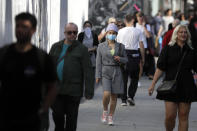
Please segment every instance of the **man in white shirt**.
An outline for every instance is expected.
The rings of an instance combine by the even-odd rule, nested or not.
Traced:
[[[134,97],[137,90],[139,77],[139,68],[140,58],[141,56],[143,63],[144,61],[144,49],[142,33],[140,30],[134,27],[133,28],[134,22],[134,16],[130,15],[126,15],[125,20],[126,27],[123,28],[119,30],[117,37],[117,41],[125,45],[126,52],[128,57],[128,62],[126,66],[126,70],[123,72],[124,78],[124,93],[121,98],[122,100],[122,104],[120,104],[124,106],[128,105],[125,103],[128,101],[130,105],[134,106],[135,105],[134,101]],[[127,97],[127,89],[128,75],[131,79],[131,80],[128,91],[128,100]],[[138,48],[138,44],[140,47],[140,53],[138,49]]]
[[[139,12],[136,14],[137,18],[136,28],[141,30],[143,37],[142,35],[143,39],[143,42],[145,50],[147,47],[147,42],[146,38],[152,37],[151,36],[150,31],[151,33],[151,29],[150,25],[145,23],[144,18],[144,14],[141,12]]]

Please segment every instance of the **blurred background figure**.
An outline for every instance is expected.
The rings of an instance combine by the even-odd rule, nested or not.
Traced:
[[[83,29],[84,31],[80,33],[79,32],[78,39],[78,40],[88,48],[88,50],[92,64],[92,66],[95,74],[96,58],[96,53],[97,47],[99,43],[98,39],[98,35],[92,31],[92,26],[93,26],[91,22],[89,21],[85,21],[83,25]]]
[[[197,16],[195,13],[194,17],[190,20],[189,27],[188,25],[191,35],[192,44],[195,49],[197,49]]]
[[[161,50],[162,46],[162,38],[164,31],[164,23],[162,15],[162,13],[163,12],[159,11],[154,18],[154,31],[155,37],[154,42],[155,40],[155,44],[154,47],[155,45],[154,54],[156,56],[158,56]]]
[[[174,17],[172,15],[172,10],[171,9],[167,9],[165,12],[165,16],[163,16],[164,24],[164,31],[165,33],[168,29],[168,25],[174,21]]]
[[[189,25],[189,22],[186,18],[185,14],[184,13],[180,13],[180,15],[178,17],[179,21],[180,19],[180,24],[185,25]]]
[[[150,18],[148,21],[147,16],[144,16],[144,22],[147,28],[149,28],[148,26],[150,26],[149,32],[150,36],[149,34],[149,37],[146,36],[147,45],[147,49],[145,51],[145,62],[143,68],[143,74],[144,72],[147,77],[148,75],[149,80],[152,80],[153,78],[153,76],[155,72],[155,62],[153,48],[154,50],[154,32],[151,27],[152,26],[150,22],[151,22]]]
[[[144,14],[142,12],[138,12],[136,15],[137,19],[136,28],[140,30],[142,32],[143,40],[144,47],[145,51],[145,59],[147,56],[147,50],[148,52],[147,46],[148,48],[147,42],[147,38],[150,38],[151,36],[151,29],[150,24],[146,23]],[[139,78],[142,76],[143,72],[143,67],[145,63],[142,63],[142,60],[140,60],[140,67]],[[139,82],[138,86],[142,85],[140,83]],[[138,45],[138,50],[140,47],[138,43]],[[145,61],[146,63],[146,58]]]
[[[169,29],[164,35],[162,43],[162,48],[164,48],[167,44],[168,46],[169,41],[170,42],[173,32],[176,27],[176,26],[180,24],[180,20],[179,19],[175,19],[172,24],[172,28],[171,26]]]
[[[119,30],[125,27],[125,25],[123,21],[121,20],[117,20],[116,26],[117,24],[118,30]]]

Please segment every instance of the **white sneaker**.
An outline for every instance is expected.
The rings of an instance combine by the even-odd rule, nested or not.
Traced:
[[[122,102],[121,105],[122,106],[127,106],[127,103],[126,102]]]
[[[113,120],[113,116],[108,116],[108,125],[113,126],[114,124]]]
[[[138,83],[138,87],[141,87],[141,83],[139,81]]]
[[[108,112],[107,111],[103,111],[102,117],[101,118],[101,122],[105,124],[107,124]]]

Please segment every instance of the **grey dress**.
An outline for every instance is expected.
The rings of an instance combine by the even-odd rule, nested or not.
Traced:
[[[102,82],[102,86],[104,91],[108,91],[114,94],[123,94],[124,90],[123,80],[121,70],[119,65],[120,65],[119,63],[114,60],[114,56],[120,56],[120,63],[124,63],[126,64],[128,60],[126,54],[124,45],[116,42],[115,45],[115,52],[113,56],[110,52],[111,48],[108,45],[107,40],[106,42],[99,44],[98,48],[97,48],[96,67],[96,78],[101,78]]]

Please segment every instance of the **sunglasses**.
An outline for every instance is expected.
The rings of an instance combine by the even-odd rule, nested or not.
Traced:
[[[78,31],[68,31],[66,32],[69,36],[70,35],[72,34],[77,35]]]

